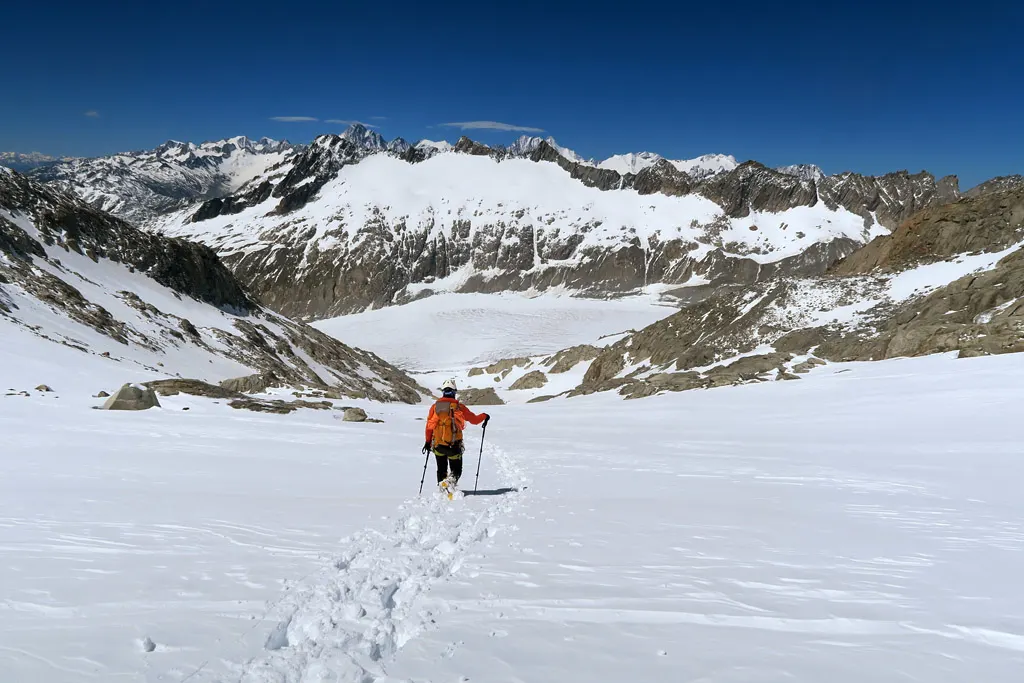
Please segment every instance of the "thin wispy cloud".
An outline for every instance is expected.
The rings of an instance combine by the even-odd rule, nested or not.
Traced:
[[[370,119],[372,120],[383,121],[388,120],[388,117],[384,116],[371,116]]]
[[[439,124],[440,126],[458,128],[465,130],[483,129],[490,130],[509,131],[535,133],[541,133],[545,132],[543,129],[494,121],[470,121],[466,122],[452,122]]]
[[[100,113],[98,111],[94,110],[89,110],[84,112],[83,116],[90,118],[98,118],[100,117]]]
[[[306,116],[275,116],[270,118],[270,120],[281,122],[315,122],[319,120],[318,118]]]
[[[376,127],[375,125],[355,120],[328,119],[324,122],[329,123],[343,125],[361,125],[365,127],[372,128]]]

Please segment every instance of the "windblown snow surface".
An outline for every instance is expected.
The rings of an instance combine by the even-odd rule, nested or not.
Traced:
[[[180,395],[161,399],[164,407],[140,413],[91,410],[110,370],[100,359],[54,344],[39,345],[27,334],[0,338],[2,388],[26,389],[46,380],[56,392],[0,397],[0,425],[5,441],[0,467],[0,670],[9,681],[211,681],[284,682],[506,681],[901,682],[1018,681],[1024,666],[1024,510],[1019,413],[1024,357],[1017,355],[957,360],[947,356],[818,367],[799,382],[777,382],[679,393],[626,402],[613,395],[486,409],[493,417],[483,443],[478,495],[442,501],[432,492],[433,462],[420,498],[424,406],[362,405],[383,424],[342,423],[323,410],[272,416],[238,411],[211,400]],[[463,489],[472,489],[481,446],[481,430],[470,428]]]

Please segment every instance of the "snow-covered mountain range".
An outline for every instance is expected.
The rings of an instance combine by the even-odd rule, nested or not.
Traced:
[[[90,203],[150,229],[211,245],[254,294],[278,312],[308,320],[398,303],[438,291],[488,292],[561,290],[593,296],[618,295],[704,281],[717,285],[760,281],[780,273],[817,274],[873,237],[893,229],[920,210],[963,197],[956,178],[898,172],[876,177],[847,173],[828,175],[809,163],[776,169],[716,153],[688,160],[670,160],[653,153],[619,155],[599,162],[585,159],[550,138],[523,136],[507,147],[490,147],[464,136],[455,142],[390,140],[358,123],[339,135],[322,135],[306,146],[238,138],[212,143],[168,143],[152,151],[60,163],[36,172],[35,177],[69,191]]]
[[[255,142],[239,135],[229,139],[198,144],[174,141],[165,142],[153,150],[126,152],[104,157],[67,159],[40,167],[33,174],[34,178],[75,194],[90,205],[139,224],[145,224],[155,216],[189,204],[198,200],[230,193],[266,169],[287,159],[297,149],[288,142],[263,138]]]
[[[884,233],[921,208],[958,198],[957,179],[899,173],[875,178],[846,174],[821,178],[795,169],[783,173],[754,162],[736,164],[729,157],[711,156],[686,162],[657,159],[637,171],[624,173],[582,161],[544,138],[522,138],[509,148],[492,148],[464,137],[454,144],[387,142],[377,134],[356,125],[341,135],[326,135],[250,181],[233,194],[192,205],[153,221],[160,231],[210,244],[258,297],[274,309],[301,319],[321,318],[402,302],[436,291],[482,292],[562,290],[594,296],[618,295],[690,282],[751,282],[780,272],[816,274],[872,237]]]

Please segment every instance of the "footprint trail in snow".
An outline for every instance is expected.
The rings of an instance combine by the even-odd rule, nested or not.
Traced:
[[[456,497],[453,501],[434,491],[402,506],[399,518],[389,531],[363,530],[347,539],[338,559],[311,584],[289,595],[278,609],[284,617],[266,640],[266,653],[247,664],[241,677],[243,683],[302,683],[328,681],[368,683],[386,677],[385,665],[405,643],[418,635],[431,621],[431,614],[417,605],[417,598],[434,584],[457,572],[472,548],[501,530],[504,518],[520,503],[521,490],[529,484],[518,467],[500,448],[487,447],[484,456],[497,467],[502,485],[515,489],[505,495]]]

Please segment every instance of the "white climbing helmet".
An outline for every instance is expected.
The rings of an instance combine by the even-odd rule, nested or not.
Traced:
[[[456,382],[454,378],[449,378],[442,383],[441,388],[443,390],[450,389],[453,391],[457,391]]]

